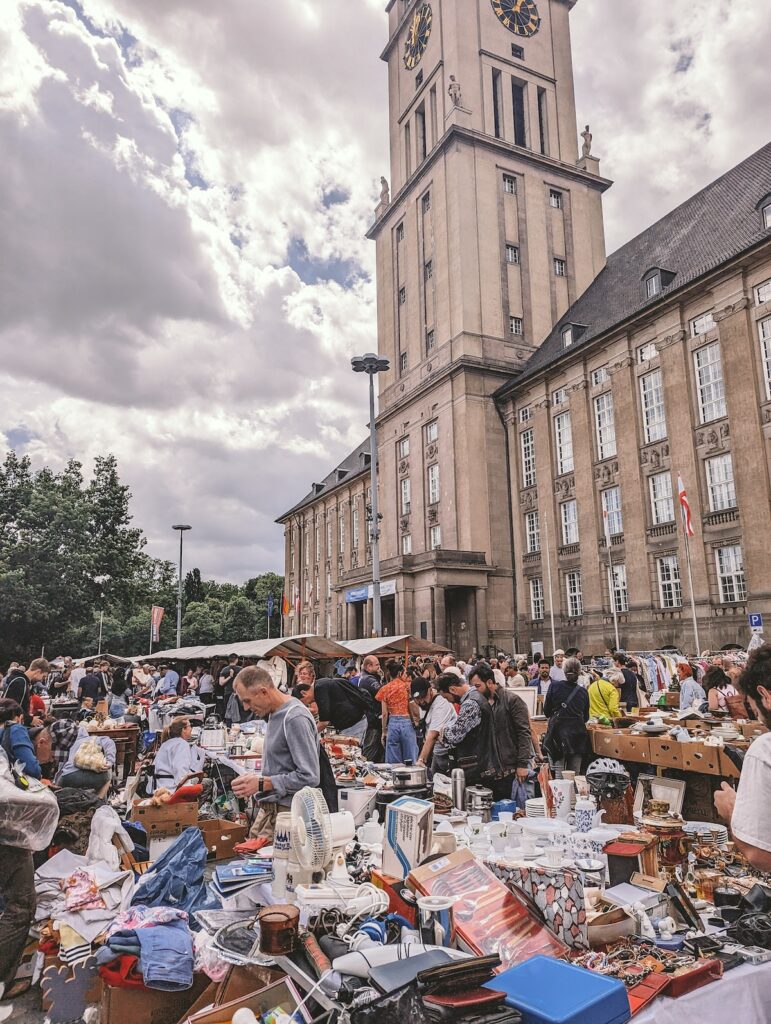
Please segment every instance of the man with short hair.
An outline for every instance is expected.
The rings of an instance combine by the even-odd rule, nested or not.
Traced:
[[[563,649],[559,649],[554,652],[554,663],[550,671],[550,678],[552,682],[560,681],[564,682],[566,677],[563,669],[563,665],[565,658],[565,653]]]
[[[45,658],[38,658],[31,662],[29,668],[24,671],[20,667],[9,677],[4,696],[20,705],[24,714],[24,724],[28,726],[32,724],[32,717],[30,711],[30,701],[34,685],[43,681],[48,675],[50,671],[50,664]]]
[[[453,705],[444,699],[437,699],[438,694],[431,681],[425,678],[419,678],[412,682],[410,697],[424,714],[425,738],[417,762],[430,767],[437,744],[440,732],[444,726],[452,724],[457,718],[457,713]],[[444,752],[439,750],[440,755]]]
[[[447,748],[447,769],[443,765],[440,771],[458,767],[464,770],[467,784],[475,784],[493,772],[497,766],[493,748],[492,723],[492,712],[488,701],[464,678],[459,678],[446,671],[436,680],[435,687],[447,700],[459,702],[459,710],[457,719],[441,728],[438,740]]]
[[[373,708],[374,703],[366,692],[359,692],[360,687],[356,687],[343,680],[332,678],[322,678],[313,682],[313,698],[317,705],[319,714],[318,731],[322,731],[331,725],[339,735],[355,738],[363,744],[368,728],[368,714]]]
[[[293,795],[305,786],[318,787],[320,782],[318,733],[311,713],[300,701],[277,689],[269,673],[258,666],[247,666],[235,677],[234,690],[244,708],[268,722],[261,773],[248,773],[232,780],[232,791],[240,798],[257,796],[260,808],[250,832],[253,838],[263,837],[272,838],[278,810],[290,808]]]
[[[450,673],[459,677],[463,677],[463,672],[457,667],[456,660],[452,655],[447,654],[440,659],[440,666],[442,674]]]
[[[551,683],[551,665],[547,659],[543,658],[539,662],[537,675],[535,679],[531,684],[538,688],[538,692],[541,696],[545,696]]]
[[[627,666],[627,657],[623,652],[617,651],[614,655],[614,667],[623,674],[624,683],[620,692],[620,702],[627,705],[627,711],[634,707],[638,706],[637,679],[635,675]]]
[[[372,698],[375,706],[372,711],[368,713],[368,725],[362,745],[362,753],[366,760],[375,763],[382,763],[384,756],[384,750],[382,740],[382,705],[376,699],[379,690],[383,684],[382,672],[379,660],[376,655],[370,655],[363,658],[358,684],[360,690],[367,692]]]
[[[102,676],[92,671],[88,671],[80,680],[78,686],[78,700],[82,703],[85,699],[89,698],[94,706],[102,698],[107,696],[107,690]]]
[[[527,707],[520,697],[497,683],[492,668],[482,661],[472,671],[471,682],[480,694],[489,702],[492,713],[492,734],[497,764],[496,778],[489,781],[495,799],[507,799],[511,798],[513,783],[517,780],[524,783],[528,780],[533,753],[529,715]]]
[[[178,695],[179,674],[168,666],[164,665],[160,669],[160,677],[154,691],[153,696],[156,700],[174,698]]]
[[[753,740],[744,758],[737,792],[724,782],[714,796],[715,806],[721,818],[729,824],[735,845],[756,871],[771,872],[771,732],[766,732]],[[745,670],[739,678],[739,688],[760,720],[771,730],[771,644],[767,643],[751,652]]]

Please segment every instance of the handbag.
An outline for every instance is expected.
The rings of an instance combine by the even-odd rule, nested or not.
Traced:
[[[556,729],[556,727],[562,714],[569,706],[579,691],[579,686],[577,683],[566,701],[552,714],[545,734],[541,742],[541,746],[551,757],[555,761],[560,760],[564,757],[565,753],[563,742]]]
[[[575,951],[589,949],[588,928],[585,908],[584,883],[579,873],[574,870],[564,869],[554,870],[528,866],[508,868],[492,863],[488,865],[495,875],[510,887],[514,887],[532,900],[546,924],[562,942]]]
[[[96,740],[87,740],[79,747],[74,756],[73,761],[74,767],[84,770],[100,773],[110,771],[110,765],[106,758],[102,748]]]

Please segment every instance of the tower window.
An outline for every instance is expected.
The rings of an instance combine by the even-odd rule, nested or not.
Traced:
[[[397,243],[404,241],[404,224],[400,223],[396,229],[396,239]]]
[[[513,244],[506,244],[506,262],[510,264],[519,264],[520,258],[519,248]]]
[[[428,260],[425,264],[424,269],[425,280],[430,280],[433,275],[433,267],[432,260]]]
[[[415,113],[417,153],[418,161],[426,160],[427,152],[427,146],[426,123],[425,107],[422,103]]]
[[[407,352],[401,352],[399,358],[399,362],[400,372],[403,372],[407,370]]]
[[[512,335],[523,336],[523,318],[516,316],[510,316],[510,332]]]
[[[512,92],[514,123],[514,140],[516,146],[527,147],[526,120],[525,114],[526,106],[525,89],[526,87],[515,80],[512,80]]]
[[[429,329],[426,334],[426,353],[429,354],[435,349],[435,333],[434,329]]]
[[[428,213],[431,209],[431,196],[430,191],[423,196],[422,201],[422,207],[423,213]]]
[[[539,87],[537,95],[538,97],[538,117],[539,123],[540,153],[546,155],[548,152],[547,112],[547,94],[545,89]]]
[[[561,258],[555,258],[553,262],[554,262],[554,272],[556,276],[561,277],[566,277],[566,261]]]
[[[562,344],[563,348],[567,348],[573,346],[574,338],[573,329],[572,325],[568,325],[561,331]]]
[[[423,83],[424,78],[424,74],[422,70],[417,73],[415,82],[416,86],[416,89],[420,87]]]
[[[493,68],[492,73],[493,107],[494,133],[496,138],[502,137],[502,76],[500,70]]]
[[[516,195],[517,193],[516,178],[510,175],[503,174],[504,192],[510,195]]]
[[[404,305],[406,302],[406,289],[407,288],[403,287],[399,289],[399,305]]]
[[[511,49],[512,55],[515,59],[524,60],[525,56],[524,48],[516,44],[512,44]]]
[[[551,189],[549,196],[549,202],[551,207],[557,209],[563,209],[563,196],[561,192],[557,190]]]

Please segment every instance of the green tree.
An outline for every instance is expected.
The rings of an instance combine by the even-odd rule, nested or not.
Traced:
[[[267,637],[267,618],[268,596],[273,595],[273,612],[270,624],[270,636],[274,637],[280,635],[281,627],[281,606],[284,584],[284,577],[274,573],[266,573],[259,576],[249,579],[244,586],[244,594],[254,602],[257,617],[256,636],[259,640]]]
[[[183,583],[183,597],[185,606],[195,602],[203,602],[209,588],[209,583],[202,581],[200,570],[197,567],[188,572]]]
[[[223,608],[219,602],[211,601],[192,602],[185,610],[182,625],[183,646],[211,645],[223,642]]]
[[[232,643],[255,639],[256,623],[256,612],[254,604],[245,596],[240,594],[231,598],[225,607],[222,626],[222,643]]]

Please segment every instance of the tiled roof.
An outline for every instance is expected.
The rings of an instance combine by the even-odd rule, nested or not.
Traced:
[[[508,391],[630,317],[660,302],[670,294],[767,238],[771,238],[771,231],[763,228],[759,205],[771,192],[771,147],[769,143],[609,256],[605,268],[560,320],[536,352],[532,355],[521,374],[499,390],[501,394]],[[642,277],[653,268],[659,268],[675,275],[658,296],[646,300]],[[563,348],[561,334],[563,328],[570,323],[583,325],[587,328],[566,352]]]
[[[368,458],[365,462],[365,456],[369,456],[370,442],[368,438],[351,453],[319,484],[314,486],[307,496],[275,521],[280,523],[292,514],[298,512],[364,473],[369,472],[370,466]]]

